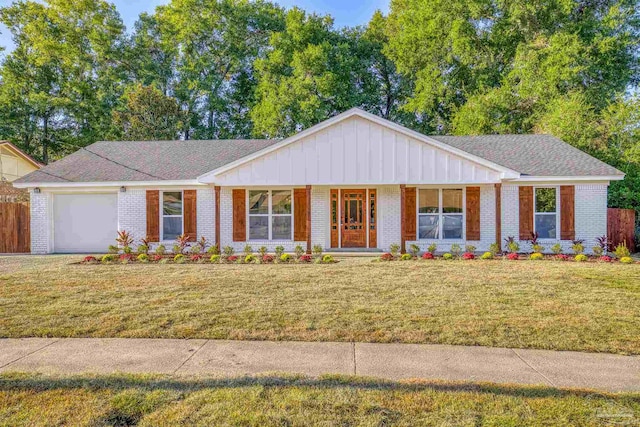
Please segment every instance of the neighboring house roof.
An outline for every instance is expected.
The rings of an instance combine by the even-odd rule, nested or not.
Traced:
[[[621,177],[625,174],[616,169],[554,137],[546,135],[433,136],[426,136],[358,109],[352,109],[284,140],[199,140],[177,141],[109,141],[97,142],[16,181],[18,184],[63,183],[67,182],[88,183],[146,181],[174,181],[195,180],[216,171],[225,170],[296,141],[301,136],[316,132],[350,116],[357,115],[427,142],[476,161],[485,161],[497,168],[503,168],[511,173],[539,177]]]
[[[615,168],[566,143],[561,140],[550,135],[540,134],[527,134],[523,135],[495,135],[473,136],[431,136],[431,138],[517,171],[524,175],[543,177],[586,176],[623,176],[624,174]]]
[[[4,147],[13,152],[17,155],[33,165],[35,167],[40,168],[45,165],[34,159],[22,150],[15,145],[9,141],[4,141],[0,141],[0,147]]]
[[[16,183],[96,182],[157,181],[192,180],[203,174],[276,143],[278,140],[189,140],[187,141],[107,141],[97,142],[20,179]]]

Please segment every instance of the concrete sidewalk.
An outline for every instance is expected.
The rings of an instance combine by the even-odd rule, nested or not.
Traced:
[[[0,372],[19,371],[51,374],[110,373],[157,373],[181,376],[232,376],[279,372],[304,374],[312,376],[331,373],[366,376],[394,380],[415,378],[525,384],[540,384],[558,387],[575,387],[614,391],[640,391],[640,357],[605,354],[439,345],[305,342],[226,341],[210,340],[136,339],[114,339],[70,338],[64,339],[27,338],[23,339],[0,339]]]

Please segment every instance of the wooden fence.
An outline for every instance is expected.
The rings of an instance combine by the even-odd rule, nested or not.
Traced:
[[[26,253],[30,252],[30,211],[28,203],[0,203],[0,253]]]
[[[613,248],[624,242],[629,249],[633,252],[635,248],[635,210],[631,209],[626,209],[608,208],[607,229],[607,236]]]

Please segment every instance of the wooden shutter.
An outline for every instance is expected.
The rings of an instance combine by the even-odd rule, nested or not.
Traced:
[[[480,240],[480,187],[466,187],[466,240]]]
[[[533,199],[533,186],[519,186],[519,240],[529,240],[533,231],[533,218],[534,214]]]
[[[416,187],[405,187],[404,208],[404,222],[405,240],[416,240],[416,220],[417,210]]]
[[[294,206],[294,241],[307,241],[307,193],[306,188],[297,188],[293,190]]]
[[[575,186],[560,186],[560,206],[561,240],[575,240]]]
[[[246,196],[245,198],[246,191],[243,189],[235,189],[232,191],[233,205],[233,241],[246,241]]]
[[[184,226],[184,232],[188,237],[189,241],[197,241],[197,201],[196,190],[183,190],[183,204]]]
[[[160,239],[159,234],[159,219],[160,214],[159,209],[159,190],[146,190],[146,218],[147,224],[146,231],[147,237],[150,242],[159,242]]]

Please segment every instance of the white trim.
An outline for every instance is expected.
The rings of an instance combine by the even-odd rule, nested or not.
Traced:
[[[536,226],[536,215],[555,215],[556,228],[555,228],[556,236],[551,238],[547,237],[540,237],[539,240],[542,241],[553,241],[560,240],[561,231],[560,229],[561,225],[561,221],[560,217],[561,213],[561,208],[560,204],[561,200],[560,193],[560,186],[533,186],[533,231],[537,233]],[[555,212],[537,212],[536,202],[537,200],[536,193],[536,189],[541,188],[550,188],[555,190]]]
[[[363,118],[435,147],[463,158],[500,172],[502,179],[513,179],[521,177],[519,172],[518,172],[438,141],[427,136],[357,108],[353,108],[345,112],[335,116],[279,142],[235,161],[222,166],[210,172],[205,173],[197,178],[198,181],[204,183],[212,183],[215,181],[214,177],[265,155],[280,149],[310,135],[318,132],[328,127],[354,116]]]
[[[464,242],[466,239],[466,186],[455,186],[450,185],[446,186],[416,186],[416,237],[415,241],[445,241]],[[443,190],[462,190],[462,213],[443,213]],[[438,190],[438,213],[420,213],[420,189],[429,190]],[[430,215],[439,217],[438,226],[438,238],[420,238],[419,224],[421,215],[426,216]],[[462,220],[462,227],[461,238],[444,238],[444,216],[447,215],[461,216]]]
[[[624,179],[625,175],[618,175],[604,176],[591,175],[587,176],[522,176],[518,178],[507,181],[510,183],[535,182],[562,182],[569,181],[567,182],[580,181],[590,181],[599,182],[618,181]]]
[[[247,242],[266,241],[279,241],[294,242],[294,202],[294,193],[293,188],[267,188],[252,188],[250,189],[246,189],[245,202],[247,207],[246,212],[246,232]],[[291,214],[274,214],[272,211],[273,207],[272,198],[272,191],[289,191],[291,198]],[[268,209],[266,214],[250,214],[250,191],[267,191],[268,195],[267,200]],[[291,217],[291,234],[289,239],[284,239],[280,238],[276,239],[272,238],[273,230],[272,219],[277,216],[286,217]],[[267,218],[267,228],[268,234],[267,238],[251,239],[250,232],[250,220],[251,216]]]
[[[154,187],[177,186],[197,186],[202,187],[207,185],[195,180],[167,180],[165,181],[135,181],[91,182],[43,182],[39,183],[35,182],[23,183],[14,183],[13,186],[17,188],[33,188],[37,187],[44,188],[49,188],[53,187],[58,188],[95,187]]]
[[[159,239],[161,244],[165,244],[175,242],[175,240],[168,240],[164,239],[164,217],[165,217],[163,209],[163,196],[165,192],[181,192],[181,215],[179,215],[182,219],[182,231],[179,235],[184,234],[184,190],[160,190],[159,205],[159,210],[160,222]],[[167,215],[167,217],[178,217],[178,215]]]

